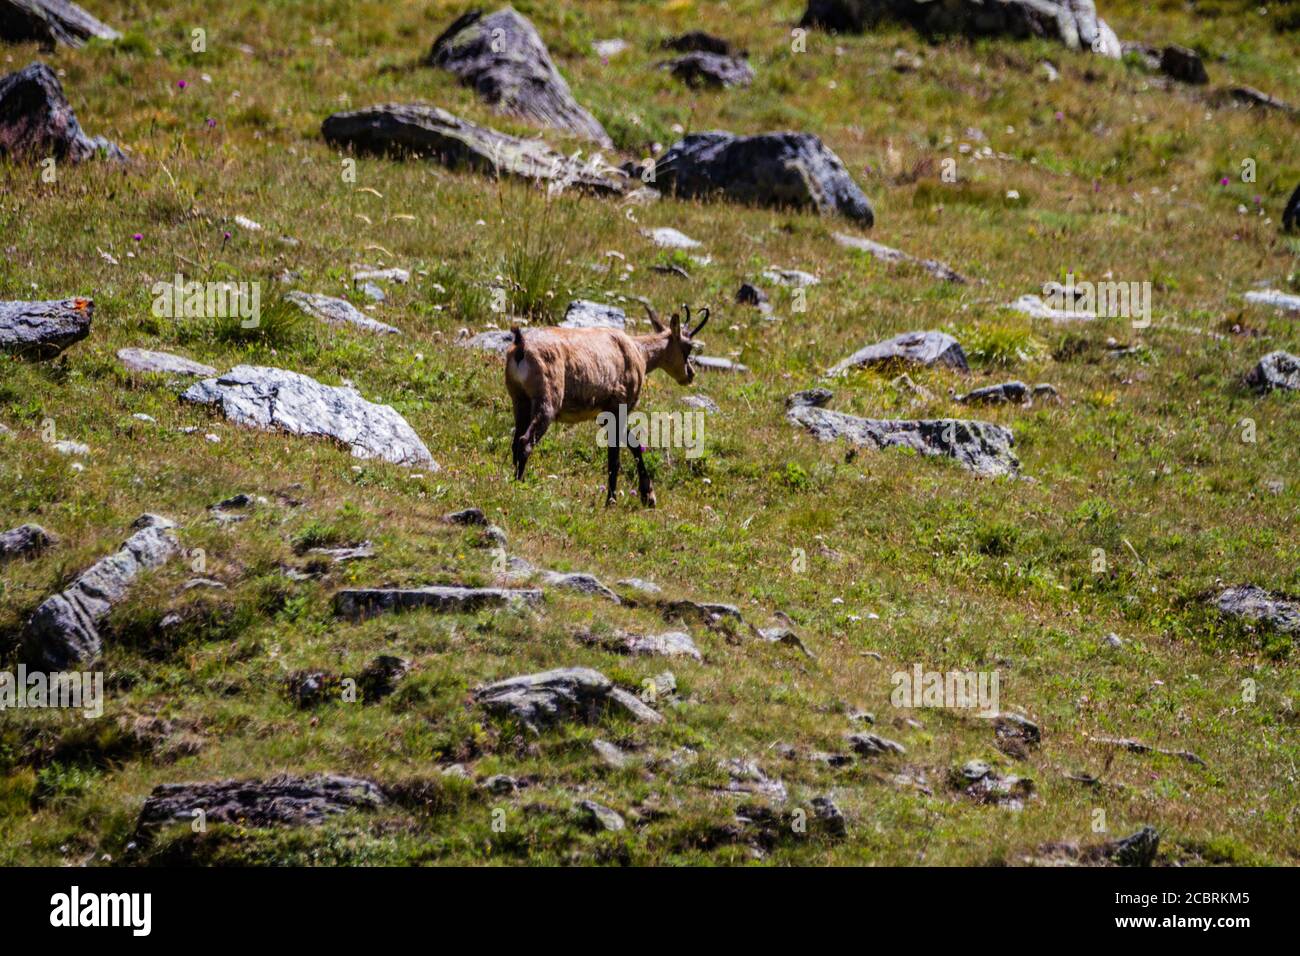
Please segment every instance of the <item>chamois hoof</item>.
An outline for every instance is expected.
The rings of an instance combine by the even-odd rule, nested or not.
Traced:
[[[611,495],[606,498],[605,507],[610,507],[616,504],[616,500],[615,496]]]
[[[642,496],[642,502],[644,507],[649,508],[655,508],[657,504],[655,493],[651,492],[650,494]]]

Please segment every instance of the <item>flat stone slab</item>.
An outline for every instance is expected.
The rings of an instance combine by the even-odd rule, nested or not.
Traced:
[[[925,367],[944,367],[963,372],[969,371],[966,355],[957,340],[949,334],[936,331],[915,331],[901,334],[887,340],[864,347],[830,368],[826,374],[830,377],[838,376],[852,368],[871,367],[898,363]]]
[[[93,300],[85,298],[72,298],[61,300],[37,301],[0,301],[0,352],[31,360],[45,360],[55,357],[71,345],[87,337],[91,330],[94,308]]]
[[[414,430],[392,407],[368,402],[353,387],[327,386],[303,374],[270,367],[241,365],[218,377],[206,379],[190,387],[180,397],[187,402],[217,406],[230,421],[250,427],[282,430],[293,434],[332,438],[348,448],[355,458],[378,459],[405,466],[420,466],[435,472],[439,468]]]
[[[38,162],[50,157],[62,162],[80,162],[98,155],[118,161],[126,159],[120,149],[102,137],[90,137],[85,134],[65,96],[56,74],[45,63],[35,62],[19,71],[0,78],[0,156],[30,162]],[[0,0],[0,26],[3,22],[5,0]]]
[[[133,523],[134,532],[113,555],[103,558],[84,571],[63,591],[45,600],[26,623],[21,636],[22,657],[27,664],[59,672],[99,658],[103,643],[97,626],[127,594],[131,585],[140,574],[163,564],[177,553],[179,546],[173,532],[174,522],[160,515],[144,514]]]
[[[170,353],[134,348],[124,348],[117,351],[116,355],[123,367],[130,371],[142,373],[155,373],[185,376],[214,376],[219,373],[216,368]]]
[[[1059,309],[1049,306],[1041,297],[1031,294],[1021,296],[1006,307],[1012,310],[1019,312],[1032,318],[1043,319],[1058,323],[1078,321],[1089,321],[1096,318],[1096,314],[1073,308]]]
[[[1029,400],[1031,393],[1029,386],[1017,380],[978,388],[957,397],[955,401],[965,404],[1022,404]]]
[[[376,320],[367,315],[345,300],[320,294],[292,291],[285,295],[285,300],[294,304],[305,313],[335,327],[349,326],[372,332],[386,334],[401,334],[401,330],[393,326]]]
[[[656,634],[640,634],[617,629],[607,634],[599,635],[586,630],[579,635],[580,640],[617,653],[641,656],[687,657],[698,661],[702,661],[702,655],[689,634],[683,631],[669,631]]]
[[[322,134],[330,144],[362,152],[402,157],[431,158],[452,169],[465,168],[497,177],[504,176],[551,183],[603,195],[622,195],[633,186],[626,173],[603,164],[563,155],[538,140],[518,138],[466,121],[440,108],[425,104],[388,104],[333,114],[322,123]]]
[[[425,609],[440,613],[464,613],[516,604],[534,605],[542,601],[541,589],[518,589],[451,585],[414,588],[356,588],[340,590],[334,595],[334,609],[336,614],[354,619],[361,619],[379,614]]]
[[[626,328],[626,313],[618,307],[587,300],[575,300],[568,305],[560,326],[568,328],[614,328],[622,330]]]
[[[475,691],[475,699],[491,713],[516,719],[534,731],[564,721],[596,722],[608,710],[642,723],[660,723],[664,718],[631,694],[615,686],[609,678],[594,669],[578,667],[558,669],[510,678],[487,685]]]
[[[50,49],[59,44],[78,48],[91,38],[110,40],[120,39],[120,34],[88,13],[78,5],[67,0],[0,0],[0,39],[10,43],[35,42]]]
[[[549,56],[548,50],[531,22],[508,6],[489,15],[477,9],[460,16],[435,40],[426,62],[449,71],[497,111],[583,137],[608,148],[614,145],[600,123],[575,100],[569,87]]]
[[[509,330],[486,330],[457,343],[462,347],[502,353],[509,349],[513,342],[513,336]]]
[[[981,421],[952,419],[914,420],[879,420],[862,418],[821,408],[830,397],[828,390],[823,389],[810,393],[798,393],[787,400],[787,419],[808,431],[820,441],[848,440],[851,444],[874,449],[908,448],[922,455],[949,457],[968,470],[982,476],[1018,475],[1020,465],[1012,450],[1014,439],[1012,432],[1003,426]]]
[[[868,228],[875,218],[868,199],[849,174],[842,161],[813,134],[792,132],[739,136],[721,131],[690,134],[669,148],[655,163],[653,185],[657,190],[684,198],[721,198],[747,204],[808,209],[823,214],[842,215]]]
[[[658,227],[654,228],[641,230],[641,234],[657,246],[672,249],[686,249],[697,248],[701,246],[700,242],[671,227]]]
[[[1262,392],[1274,389],[1293,390],[1300,390],[1300,357],[1281,351],[1275,351],[1264,356],[1246,376],[1246,384]]]
[[[11,558],[35,556],[58,541],[55,536],[38,525],[28,523],[0,533],[0,560],[6,560]]]
[[[737,373],[747,373],[751,370],[747,366],[728,358],[703,355],[691,355],[691,363],[701,370],[708,371]]]
[[[154,788],[139,814],[137,829],[143,831],[173,823],[193,823],[199,810],[207,823],[223,823],[254,827],[320,825],[332,816],[352,810],[376,810],[385,806],[387,801],[379,785],[370,780],[330,774],[305,777],[279,776],[266,780],[228,780],[212,782],[162,784]]]
[[[1300,295],[1295,295],[1282,292],[1278,290],[1260,290],[1246,292],[1244,297],[1249,302],[1256,304],[1293,312],[1300,312]]]
[[[919,258],[865,238],[837,232],[832,235],[837,243],[843,246],[868,253],[878,260],[892,264],[902,263],[918,266],[939,280],[956,284],[966,284],[968,279],[944,263],[933,259]]]
[[[749,87],[755,78],[754,70],[745,59],[704,51],[693,51],[660,64],[658,68],[668,71],[677,79],[692,87],[722,88]]]
[[[1269,591],[1254,585],[1247,584],[1227,588],[1219,594],[1214,603],[1217,609],[1224,615],[1245,620],[1282,633],[1291,634],[1300,634],[1300,600],[1284,594]]]

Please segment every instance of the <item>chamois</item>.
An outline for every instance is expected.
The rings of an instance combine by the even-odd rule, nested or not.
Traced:
[[[676,312],[667,328],[649,303],[642,301],[655,332],[636,336],[611,328],[573,329],[553,328],[524,331],[517,326],[512,329],[513,341],[506,358],[505,380],[513,405],[515,423],[512,450],[516,481],[522,479],[531,453],[554,421],[569,423],[591,420],[603,413],[612,413],[619,425],[607,427],[608,453],[608,483],[607,506],[615,501],[621,444],[627,444],[636,460],[640,498],[644,506],[655,507],[656,500],[639,441],[634,443],[622,424],[637,404],[647,374],[661,368],[681,385],[690,385],[697,371],[690,359],[692,340],[709,320],[709,308],[701,308],[702,320],[691,330],[689,307],[684,305],[686,325]]]

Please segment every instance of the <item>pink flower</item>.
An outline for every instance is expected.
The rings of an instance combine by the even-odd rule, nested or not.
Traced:
[[[1064,119],[1064,113],[1058,110],[1054,113],[1056,121],[1060,121]]]
[[[218,122],[213,118],[208,118],[206,121],[207,126],[210,128],[215,128]]]
[[[184,80],[180,80],[177,84],[178,88],[183,89],[187,88],[187,82]]]
[[[1229,183],[1229,178],[1225,176],[1225,177],[1221,178],[1220,183],[1221,186],[1227,186]]]

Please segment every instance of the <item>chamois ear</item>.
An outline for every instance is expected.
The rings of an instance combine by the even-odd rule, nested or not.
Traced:
[[[694,338],[703,328],[709,320],[710,312],[709,308],[703,307],[700,311],[703,316],[698,325],[696,325],[694,329],[689,332],[689,337]]]
[[[679,314],[673,313],[671,320],[671,337],[678,340],[681,336],[681,318]]]
[[[647,313],[649,319],[652,325],[657,332],[661,332],[665,331],[665,327],[659,318],[657,313],[647,300],[642,299],[641,302]]]

